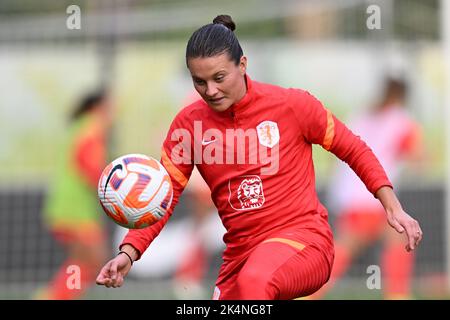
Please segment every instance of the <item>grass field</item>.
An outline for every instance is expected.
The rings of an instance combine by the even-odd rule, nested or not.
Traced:
[[[88,300],[173,300],[180,299],[180,295],[176,295],[170,280],[134,280],[129,279],[121,288],[107,288],[94,285],[83,299]],[[383,300],[382,290],[370,290],[361,285],[365,283],[364,279],[356,279],[348,280],[348,279],[335,286],[323,299],[328,300]],[[11,284],[7,286],[0,284],[0,300],[8,300],[15,299],[23,300],[30,299],[31,294],[37,289],[36,284]],[[423,286],[419,287],[415,286],[413,300],[450,300],[450,293],[444,289],[435,287],[431,288]],[[184,288],[183,296],[185,299],[202,300],[210,300],[210,292],[205,285],[204,294],[199,296],[197,292],[193,298],[189,298],[189,287]],[[213,280],[209,283],[213,284]]]

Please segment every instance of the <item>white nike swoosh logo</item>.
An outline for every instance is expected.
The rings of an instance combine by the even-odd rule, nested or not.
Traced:
[[[218,139],[211,139],[213,140],[209,140],[205,141],[207,140],[202,140],[202,145],[205,146],[210,144],[216,141]]]

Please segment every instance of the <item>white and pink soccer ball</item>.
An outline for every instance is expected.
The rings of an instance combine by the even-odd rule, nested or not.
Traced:
[[[127,154],[116,159],[109,164],[104,170],[100,177],[98,185],[98,198],[106,214],[116,223],[124,227],[131,229],[140,229],[152,225],[161,219],[170,207],[173,196],[173,190],[170,176],[160,162],[153,158],[140,154]]]

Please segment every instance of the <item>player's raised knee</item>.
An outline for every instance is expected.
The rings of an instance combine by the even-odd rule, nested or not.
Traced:
[[[277,294],[278,290],[273,284],[271,275],[258,268],[244,268],[240,273],[236,281],[236,286],[239,293],[240,299],[274,299]]]

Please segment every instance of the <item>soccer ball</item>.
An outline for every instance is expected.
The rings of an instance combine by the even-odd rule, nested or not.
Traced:
[[[151,157],[139,154],[129,154],[120,157],[111,162],[104,170],[100,177],[98,185],[98,197],[101,205],[106,214],[118,224],[129,229],[140,229],[152,225],[161,219],[165,214],[171,204],[173,195],[173,190],[171,180],[166,170],[159,161]]]

